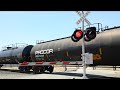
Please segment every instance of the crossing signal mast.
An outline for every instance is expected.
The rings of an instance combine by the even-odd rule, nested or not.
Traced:
[[[82,29],[76,29],[72,35],[71,38],[73,42],[78,42],[81,38],[82,40],[82,54],[83,68],[83,79],[87,79],[86,74],[86,66],[85,57],[86,59],[85,54],[86,56],[85,51],[85,45],[84,41],[89,41],[93,40],[96,36],[96,27],[91,27],[85,29],[87,30],[84,30],[84,20],[90,27],[91,24],[86,18],[86,17],[90,12],[91,11],[87,11],[85,14],[82,10],[82,13],[78,11],[75,12],[81,17],[77,22],[78,25],[81,21],[82,23]]]

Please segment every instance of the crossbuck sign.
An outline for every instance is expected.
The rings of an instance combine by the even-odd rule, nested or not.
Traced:
[[[90,12],[91,11],[87,11],[86,13],[79,12],[81,11],[76,11],[77,15],[78,13],[81,18],[76,22],[78,24],[84,20],[90,27],[91,23],[86,19],[86,15],[87,17]]]

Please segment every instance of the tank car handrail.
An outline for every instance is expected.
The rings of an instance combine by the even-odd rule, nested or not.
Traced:
[[[16,49],[19,47],[23,47],[29,45],[25,43],[16,43],[14,44],[7,45],[3,47],[2,46],[2,51],[5,51],[9,50]],[[23,45],[17,45],[19,44],[25,44]]]
[[[70,38],[72,36],[68,36],[68,37],[61,38],[52,40],[41,42],[36,44],[42,44],[43,43],[55,41],[63,39]]]
[[[105,29],[104,28],[104,32],[106,30],[115,29],[120,28],[120,26],[115,27],[117,26],[114,27]]]

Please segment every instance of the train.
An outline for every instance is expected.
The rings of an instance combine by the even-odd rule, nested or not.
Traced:
[[[79,42],[74,42],[71,40],[71,36],[68,37],[62,38],[61,38],[53,40],[42,42],[35,45],[29,45],[21,47],[14,47],[16,48],[11,47],[7,47],[7,49],[0,51],[0,64],[1,68],[4,64],[20,64],[19,68],[20,72],[27,72],[31,70],[33,70],[34,73],[42,73],[46,71],[48,71],[51,73],[52,73],[54,69],[54,64],[55,66],[56,62],[65,62],[73,62],[82,61],[81,57],[82,51],[82,40],[77,41]],[[106,29],[104,31],[97,33],[96,38],[90,41],[86,42],[85,43],[85,52],[94,54],[93,55],[93,64],[91,65],[105,65],[116,66],[120,66],[120,27],[116,27],[112,28]],[[65,63],[67,64],[69,64],[69,63]],[[76,64],[78,63],[73,63]],[[64,63],[60,63],[62,64]],[[44,63],[46,64],[43,64]]]

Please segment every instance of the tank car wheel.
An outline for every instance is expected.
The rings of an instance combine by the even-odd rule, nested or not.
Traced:
[[[24,73],[25,69],[25,67],[20,67],[22,66],[19,67],[20,73]]]
[[[54,66],[50,66],[49,68],[49,72],[52,73],[54,69]]]
[[[33,73],[35,74],[39,74],[40,72],[40,71],[39,67],[35,66],[37,67],[33,67]]]
[[[4,65],[0,65],[0,70],[1,68],[1,67]]]
[[[45,67],[43,66],[44,67],[40,67],[40,73],[44,73],[45,71]]]
[[[30,71],[30,68],[26,66],[22,67],[24,66],[21,67],[20,65],[19,69],[21,73],[25,73]]]
[[[25,67],[25,72],[29,72],[31,68],[28,66]]]

